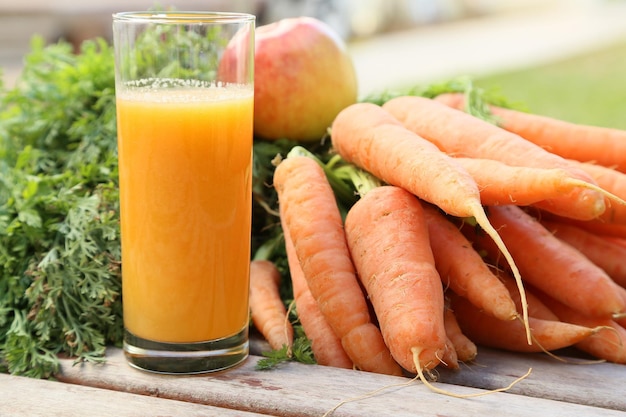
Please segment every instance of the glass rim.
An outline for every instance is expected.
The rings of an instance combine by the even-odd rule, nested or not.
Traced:
[[[152,23],[183,23],[187,24],[192,23],[237,23],[254,22],[256,18],[254,14],[239,12],[198,11],[126,11],[113,13],[113,20],[117,22]]]

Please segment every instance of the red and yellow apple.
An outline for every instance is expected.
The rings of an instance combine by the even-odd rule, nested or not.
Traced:
[[[341,37],[326,23],[311,17],[284,18],[276,22],[258,27],[255,34],[254,79],[254,131],[256,136],[268,140],[284,138],[304,142],[318,141],[323,137],[337,114],[343,109],[357,100],[357,79],[353,62]],[[222,60],[227,66],[229,50],[227,50]],[[235,46],[230,53],[235,53]]]
[[[283,138],[306,142],[320,140],[324,135],[338,113],[343,109],[357,100],[357,78],[352,60],[343,41],[330,26],[319,20],[309,17],[285,18],[273,23],[258,27],[255,34],[255,70],[254,129],[256,135],[269,140]]]

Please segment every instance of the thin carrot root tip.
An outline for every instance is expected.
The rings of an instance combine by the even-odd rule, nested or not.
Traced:
[[[619,313],[614,313],[612,316],[613,319],[616,320],[626,319],[626,312],[621,312]]]
[[[526,374],[523,375],[515,380],[510,384],[508,386],[492,390],[468,394],[459,394],[442,389],[435,386],[424,376],[424,371],[420,365],[419,356],[422,350],[414,346],[411,350],[419,379],[430,389],[434,392],[450,396],[456,398],[469,398],[482,396],[498,392],[506,391],[510,389],[515,385],[529,376],[532,371],[530,367]]]
[[[528,345],[532,344],[532,339],[529,322],[528,305],[527,299],[520,272],[519,271],[512,256],[508,250],[504,242],[489,221],[487,216],[481,205],[472,210],[475,212],[474,217],[476,221],[479,225],[494,241],[506,259],[510,267],[517,285],[520,295],[522,310],[522,316],[527,338]]]

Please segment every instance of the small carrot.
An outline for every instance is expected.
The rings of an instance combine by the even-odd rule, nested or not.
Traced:
[[[593,161],[604,166],[615,167],[620,171],[626,172],[626,131],[618,129],[573,123],[545,116],[494,106],[490,106],[491,113],[498,118],[501,127],[522,137],[549,151],[565,158],[583,161]],[[463,109],[465,105],[464,95],[459,94],[443,94],[435,99],[457,109]]]
[[[595,327],[601,329],[590,337],[576,344],[579,349],[588,353],[597,358],[603,359],[612,362],[626,364],[626,329],[619,325],[613,320],[609,318],[604,318],[590,317],[583,314],[576,310],[571,308],[544,294],[539,293],[539,296],[562,321],[588,327]]]
[[[399,96],[388,101],[382,106],[404,124],[407,128],[435,144],[443,151],[457,157],[469,157],[489,159],[495,159],[510,165],[543,168],[559,168],[567,170],[573,177],[594,184],[593,179],[584,171],[565,159],[549,152],[513,133],[507,131],[486,121],[447,106],[435,100],[417,96]],[[587,220],[595,218],[604,212],[605,208],[604,196],[599,191],[583,188],[578,188],[560,196],[537,203],[549,210],[565,216]]]
[[[378,328],[372,321],[366,299],[359,284],[346,242],[341,215],[332,189],[320,165],[312,159],[304,156],[291,156],[279,163],[274,172],[274,184],[278,197],[284,234],[289,234],[309,288],[329,325],[342,342],[343,347],[357,369],[386,374],[400,375],[402,371],[399,365],[393,360]]]
[[[467,300],[455,294],[450,294],[451,307],[454,311],[461,329],[470,339],[479,345],[519,352],[534,352],[551,351],[571,346],[591,336],[598,329],[558,321],[539,319],[531,316],[530,320],[533,342],[529,345],[525,339],[524,327],[519,320],[505,321],[497,319],[482,312]]]
[[[450,308],[446,308],[444,312],[444,322],[446,333],[452,344],[456,352],[458,360],[462,362],[469,362],[474,360],[478,353],[476,344],[463,333],[459,325],[456,317],[454,313]]]
[[[335,119],[331,128],[331,139],[334,149],[347,161],[353,163],[386,183],[401,187],[420,198],[437,206],[448,214],[459,217],[474,217],[476,221],[487,233],[500,249],[506,259],[518,284],[520,294],[524,297],[523,283],[514,261],[498,233],[490,224],[480,200],[480,193],[476,183],[468,172],[450,157],[442,152],[433,144],[407,129],[387,111],[381,107],[370,103],[356,103],[342,110]],[[525,306],[521,314],[527,326],[527,314]]]
[[[592,233],[574,225],[558,222],[542,221],[543,226],[545,227],[558,238],[574,247],[595,264],[601,268],[617,283],[623,287],[626,287],[626,246],[622,246],[604,237]]]
[[[376,313],[383,336],[393,356],[402,367],[411,372],[435,368],[445,355],[447,338],[443,321],[444,304],[442,283],[436,269],[428,238],[428,230],[420,202],[415,196],[401,188],[393,186],[383,186],[372,189],[351,207],[345,219],[345,231],[350,251],[360,279]],[[418,360],[414,359],[412,349],[419,351]]]
[[[250,282],[249,301],[252,321],[255,327],[265,337],[272,349],[277,350],[285,347],[290,348],[293,342],[293,328],[288,318],[287,310],[281,298],[279,290],[281,275],[275,264],[267,260],[253,260],[250,264]]]
[[[607,317],[626,311],[626,303],[615,290],[616,285],[606,273],[573,247],[558,239],[537,220],[515,205],[492,206],[488,209],[491,222],[499,231],[514,256],[525,281],[573,308],[592,316]],[[481,233],[476,233],[470,238],[481,248],[486,250],[492,259],[497,260],[498,256],[497,249],[490,240],[485,238]]]
[[[423,206],[425,219],[428,225],[430,246],[435,260],[435,264],[444,286],[467,298],[479,308],[500,319],[505,320],[513,319],[518,316],[518,312],[508,290],[492,272],[479,254],[456,226],[433,206],[425,204]]]
[[[311,342],[311,349],[318,365],[350,369],[353,368],[353,363],[344,350],[340,340],[329,325],[309,289],[292,242],[288,233],[284,233],[285,246],[292,285],[294,300],[299,320],[307,337]]]
[[[482,205],[491,205],[514,204],[520,206],[526,206],[539,203],[540,207],[542,201],[556,198],[577,189],[589,189],[597,191],[605,195],[607,208],[600,218],[622,208],[626,214],[626,194],[615,195],[612,191],[574,177],[567,171],[561,168],[541,168],[509,165],[493,159],[459,157],[454,159],[461,164],[472,176],[479,186]],[[550,209],[551,205],[545,204],[544,209]]]

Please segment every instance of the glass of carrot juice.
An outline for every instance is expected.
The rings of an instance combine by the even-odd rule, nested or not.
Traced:
[[[185,12],[124,12],[113,14],[113,41],[115,54],[122,263],[122,292],[125,335],[124,351],[130,366],[149,371],[174,374],[202,373],[227,369],[244,361],[248,355],[248,305],[252,196],[252,161],[254,30],[255,16],[241,13]]]

